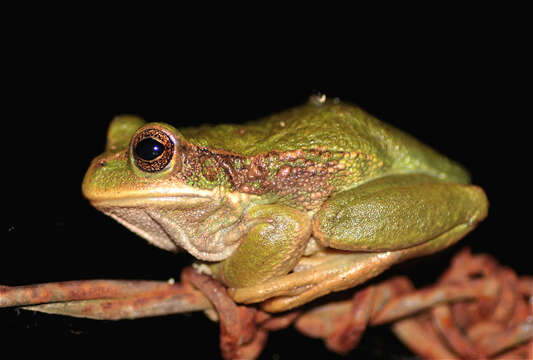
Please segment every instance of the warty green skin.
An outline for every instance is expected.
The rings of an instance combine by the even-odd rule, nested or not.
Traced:
[[[318,242],[315,252],[328,247],[351,251],[395,251],[427,243],[420,252],[425,254],[437,251],[452,244],[474,228],[486,216],[488,203],[482,190],[469,184],[469,176],[462,167],[399,130],[378,120],[357,107],[334,100],[318,104],[314,102],[243,125],[222,125],[177,129],[162,123],[147,124],[135,117],[121,117],[114,120],[109,129],[106,152],[94,160],[84,179],[83,193],[95,206],[158,246],[172,251],[181,246],[199,259],[208,261],[211,273],[229,286],[237,288],[256,285],[285,274],[292,270],[311,243]],[[148,128],[155,128],[168,134],[175,144],[175,151],[169,165],[157,172],[145,172],[136,165],[130,139]],[[166,199],[156,204],[155,197]]]
[[[379,120],[357,107],[335,101],[328,101],[318,106],[312,102],[244,125],[232,125],[204,126],[180,129],[186,141],[201,147],[220,149],[247,157],[265,154],[273,151],[288,152],[299,150],[311,151],[318,150],[329,152],[332,160],[343,162],[347,166],[340,176],[347,189],[368,180],[390,174],[409,173],[414,172],[427,174],[443,180],[465,183],[469,183],[469,175],[461,166],[438,153],[409,135]],[[309,154],[307,158],[318,162],[329,161]]]

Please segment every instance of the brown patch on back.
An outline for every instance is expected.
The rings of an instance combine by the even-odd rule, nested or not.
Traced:
[[[309,150],[295,150],[287,152],[273,151],[248,157],[221,150],[213,150],[205,148],[200,148],[190,144],[183,144],[184,162],[188,165],[183,167],[183,176],[188,177],[202,173],[207,180],[214,181],[219,171],[224,171],[233,190],[241,192],[259,195],[270,193],[292,200],[307,209],[317,208],[335,189],[330,180],[334,177],[337,172],[344,169],[345,164],[332,159],[332,153],[326,150],[317,149]],[[205,165],[208,159],[210,165]]]

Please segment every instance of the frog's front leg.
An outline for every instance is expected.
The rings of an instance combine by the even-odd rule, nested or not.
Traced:
[[[233,290],[233,298],[239,302],[255,302],[271,299],[263,304],[266,311],[283,311],[300,305],[325,294],[355,286],[382,272],[392,265],[407,258],[432,253],[449,246],[471,231],[487,214],[488,204],[485,194],[479,187],[465,184],[449,183],[424,175],[411,174],[385,177],[377,179],[336,195],[326,201],[313,219],[313,236],[326,246],[348,252],[324,254],[318,265],[257,286]]]
[[[245,222],[255,223],[250,230],[242,236],[240,245],[230,257],[211,267],[216,277],[228,286],[235,288],[247,287],[259,284],[279,276],[287,274],[299,262],[309,239],[311,231],[311,221],[308,215],[299,210],[281,205],[255,205],[245,215]]]

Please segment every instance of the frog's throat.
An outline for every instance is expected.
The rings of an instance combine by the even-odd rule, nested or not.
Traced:
[[[152,244],[166,250],[175,252],[182,248],[198,259],[206,261],[220,261],[230,256],[238,246],[240,237],[246,232],[251,225],[243,219],[243,208],[230,201],[203,197],[188,196],[157,197],[138,199],[132,198],[91,202],[96,208],[117,221],[133,232],[147,240]]]

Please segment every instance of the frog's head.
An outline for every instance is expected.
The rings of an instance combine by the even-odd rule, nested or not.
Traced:
[[[198,160],[202,155],[194,152],[197,148],[186,142],[178,130],[168,124],[160,123],[147,123],[142,119],[132,116],[121,116],[114,119],[109,127],[105,152],[93,160],[84,178],[82,188],[83,195],[98,209],[155,245],[166,250],[174,251],[183,248],[199,259],[217,261],[228,257],[238,245],[234,236],[228,236],[231,228],[242,214],[243,194],[230,193],[223,185],[225,174],[212,169],[211,176],[206,176],[206,166],[202,167]],[[222,212],[233,214],[223,219],[218,214]]]

